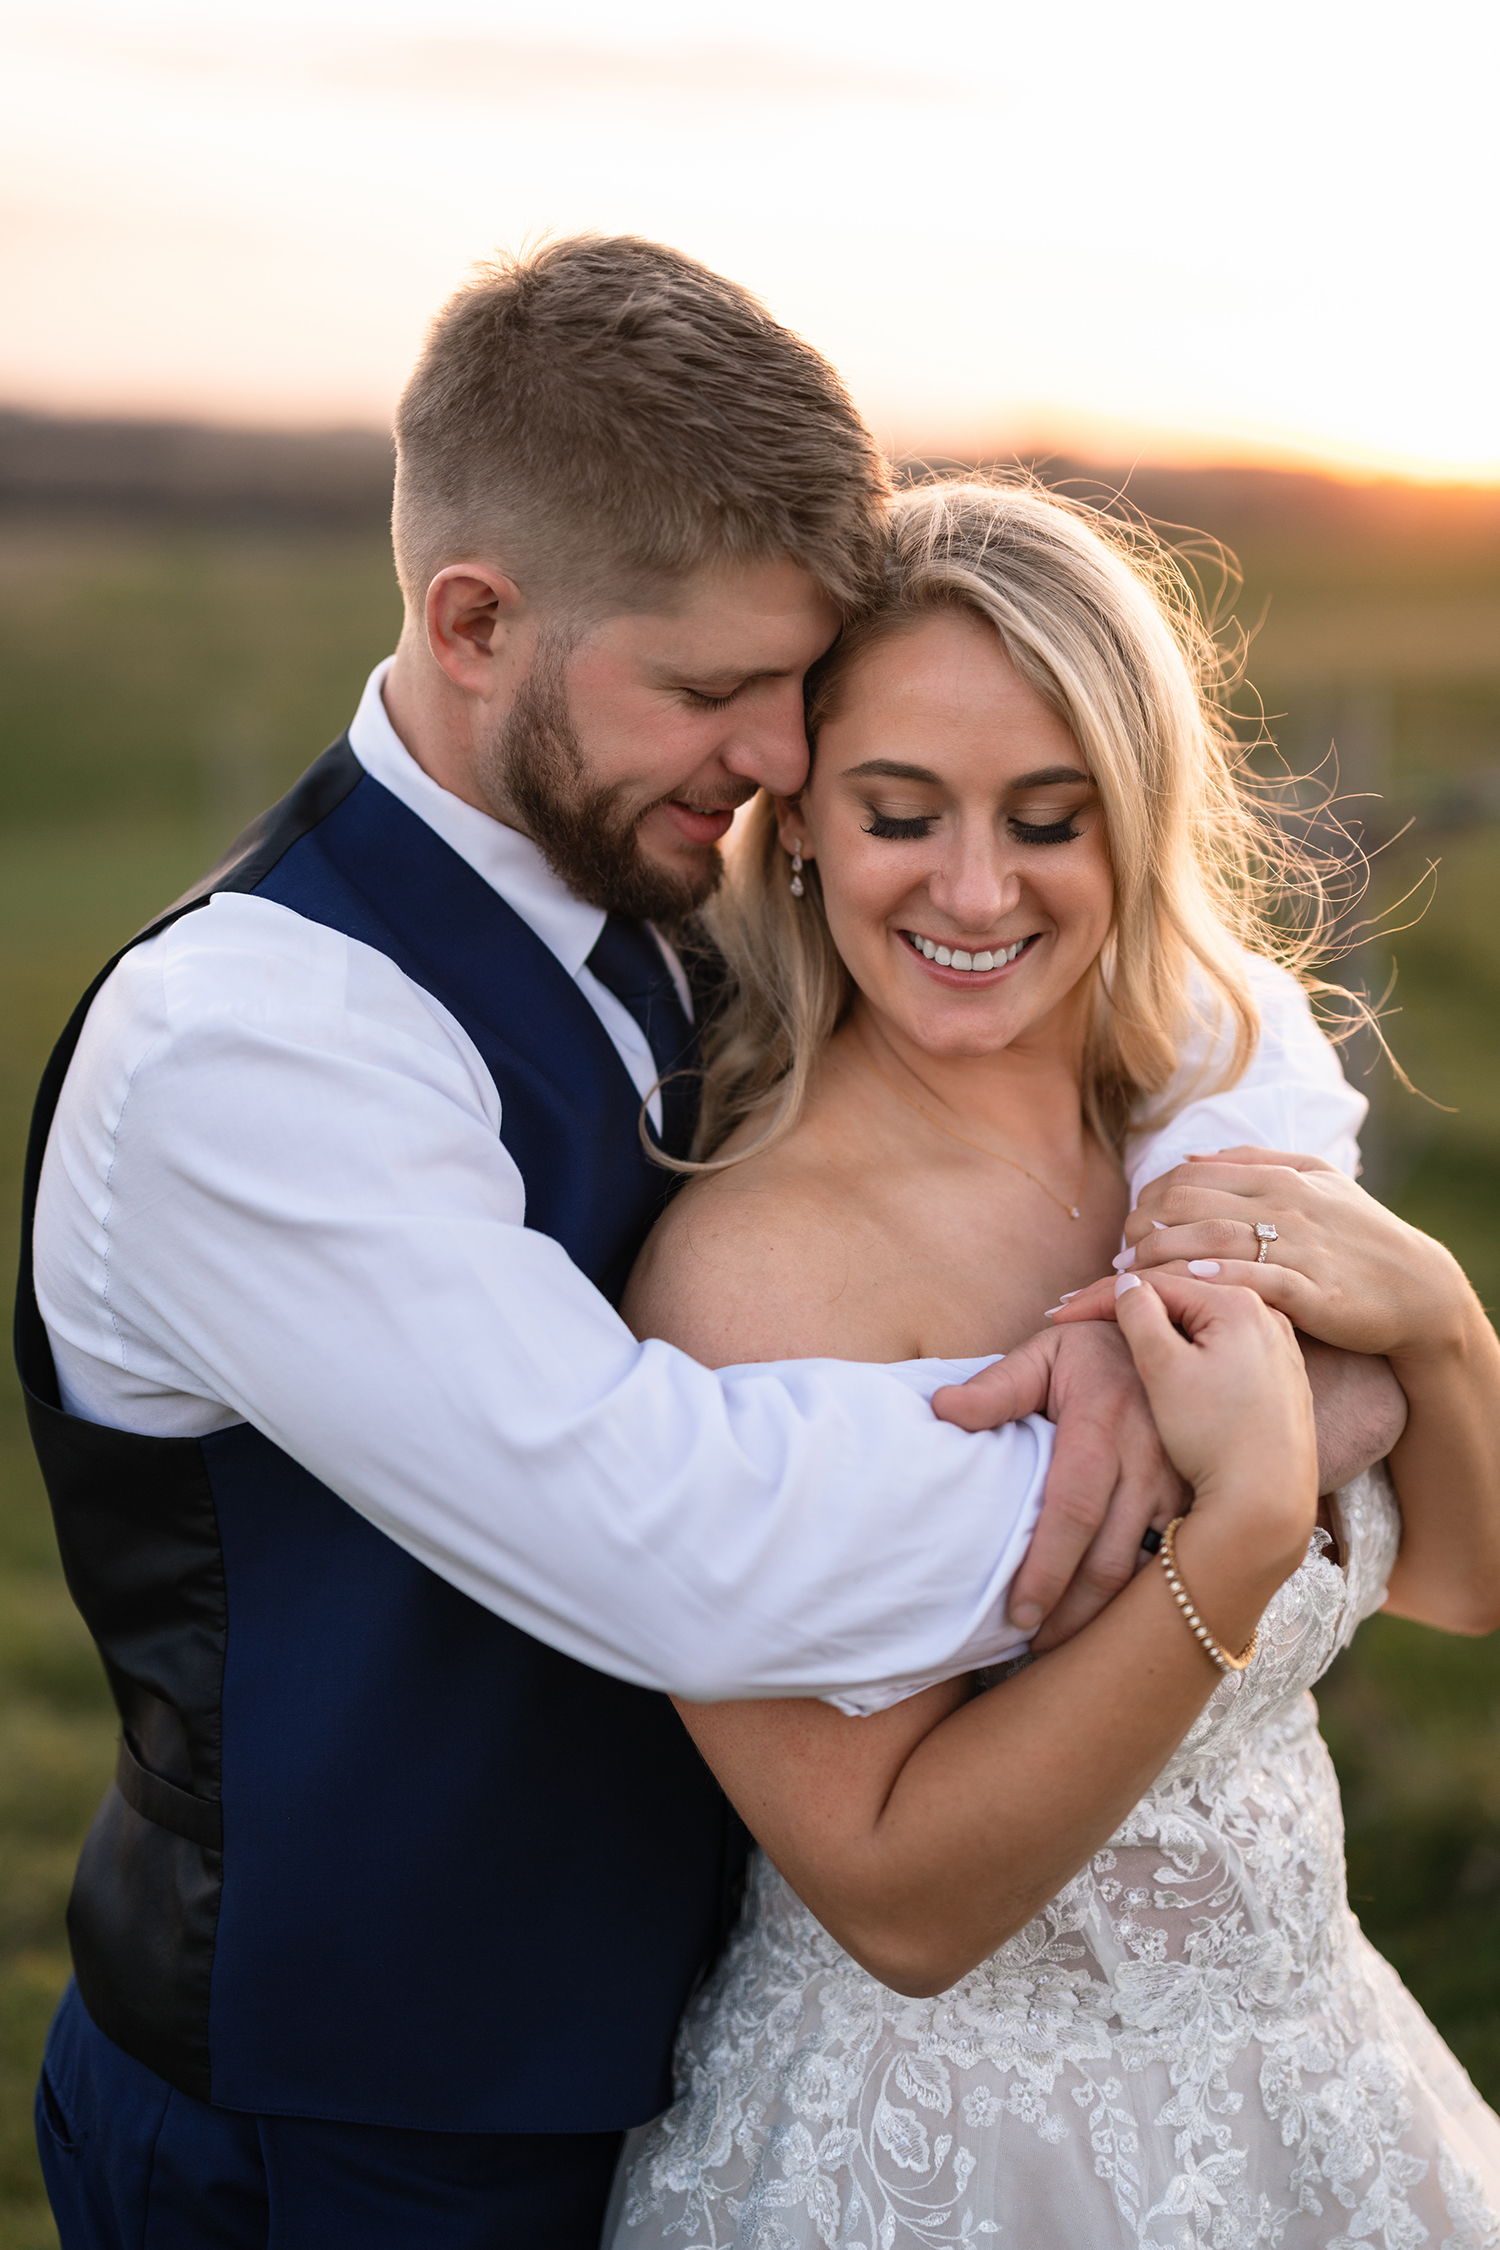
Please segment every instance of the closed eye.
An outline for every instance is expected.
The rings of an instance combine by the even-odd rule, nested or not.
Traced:
[[[900,818],[884,815],[872,809],[869,823],[864,826],[863,833],[888,840],[917,840],[928,836],[936,816],[919,816]]]
[[[683,691],[689,702],[696,707],[716,710],[723,709],[733,702],[741,691],[741,687],[736,687],[719,696],[689,688]]]
[[[1013,817],[1008,824],[1015,839],[1023,844],[1042,845],[1062,844],[1075,840],[1083,832],[1076,828],[1071,815],[1057,822],[1043,825],[1027,823]]]

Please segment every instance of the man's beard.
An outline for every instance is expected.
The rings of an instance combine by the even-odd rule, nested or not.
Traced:
[[[477,778],[488,803],[511,810],[560,878],[577,897],[628,919],[671,924],[685,919],[717,889],[725,870],[717,848],[705,848],[701,873],[692,876],[652,864],[640,846],[638,829],[655,804],[629,811],[622,786],[591,782],[582,745],[570,719],[559,664],[540,651],[499,732],[477,759]]]

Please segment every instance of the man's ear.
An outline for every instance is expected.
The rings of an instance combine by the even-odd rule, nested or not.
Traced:
[[[425,605],[426,636],[432,656],[450,680],[466,692],[488,698],[515,669],[517,639],[524,627],[528,641],[534,624],[518,584],[500,569],[480,563],[446,565],[429,584]]]
[[[806,861],[816,856],[805,827],[805,809],[800,795],[795,797],[778,797],[774,799],[777,818],[778,836],[783,848],[789,855],[796,849]]]

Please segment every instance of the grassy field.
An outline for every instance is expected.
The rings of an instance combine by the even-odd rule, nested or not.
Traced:
[[[0,1252],[13,1271],[15,1179],[34,1084],[50,1042],[100,959],[187,880],[346,723],[369,664],[392,644],[398,610],[378,535],[175,530],[39,520],[0,522]],[[1392,793],[1419,806],[1434,780],[1500,761],[1500,547],[1457,533],[1365,535],[1214,507],[1210,487],[1161,509],[1236,541],[1247,565],[1241,616],[1266,619],[1251,669],[1294,754],[1320,756],[1341,713],[1377,714],[1375,761]],[[1347,1789],[1352,1893],[1366,1922],[1493,2098],[1500,2099],[1500,1641],[1468,1644],[1377,1618],[1324,1686],[1323,1713]],[[54,2241],[31,2151],[30,2093],[45,2024],[67,1970],[62,1918],[74,1853],[113,1763],[113,1731],[99,1667],[64,1592],[8,1366],[0,1386],[0,2250],[38,2250]],[[1400,958],[1393,1040],[1428,1101],[1379,1088],[1382,1185],[1402,1211],[1452,1244],[1491,1306],[1500,1305],[1500,824],[1441,835],[1437,895],[1420,926],[1382,949]],[[1407,844],[1379,876],[1376,897],[1394,897],[1424,864],[1421,844]]]

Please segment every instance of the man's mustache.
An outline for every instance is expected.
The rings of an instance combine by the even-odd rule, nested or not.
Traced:
[[[711,815],[727,811],[736,812],[752,801],[759,792],[759,785],[747,785],[742,792],[727,791],[710,800],[702,801],[694,797],[679,793],[653,801],[638,818],[643,819],[651,812],[666,804],[677,804],[697,813]]]

